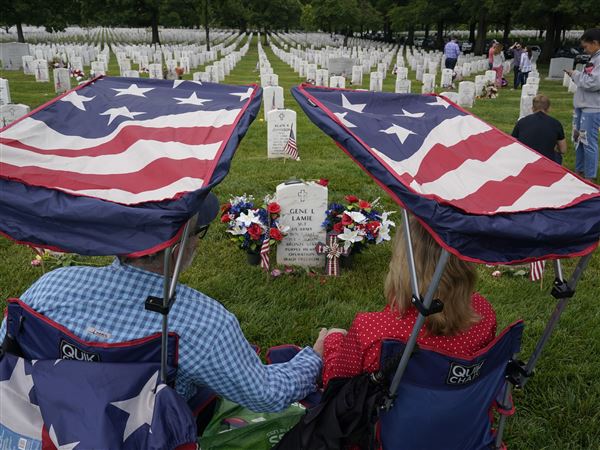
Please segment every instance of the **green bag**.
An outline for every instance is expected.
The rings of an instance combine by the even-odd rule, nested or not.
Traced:
[[[211,421],[198,441],[202,450],[222,449],[233,450],[267,450],[276,445],[287,431],[297,424],[306,411],[302,405],[295,403],[282,412],[274,413],[257,413],[232,402],[220,398],[219,404]]]

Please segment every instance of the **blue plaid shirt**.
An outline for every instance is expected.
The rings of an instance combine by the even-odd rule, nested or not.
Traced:
[[[306,347],[290,361],[284,364],[264,365],[244,336],[236,317],[216,301],[191,288],[180,284],[177,288],[177,298],[169,315],[169,330],[180,335],[178,376],[176,385],[177,391],[187,399],[194,395],[197,386],[208,386],[222,396],[256,411],[278,411],[314,391],[316,379],[322,367],[321,358],[310,347]],[[90,341],[118,342],[143,337],[161,330],[162,315],[145,310],[144,305],[147,295],[162,297],[163,276],[123,264],[116,259],[113,264],[105,267],[71,267],[58,269],[44,275],[22,295],[21,300],[37,311],[66,327],[81,338]],[[5,323],[0,329],[0,337],[5,335]]]
[[[460,54],[460,49],[458,45],[455,41],[450,41],[445,45],[444,49],[444,53],[447,59],[448,58],[453,59],[457,59]]]

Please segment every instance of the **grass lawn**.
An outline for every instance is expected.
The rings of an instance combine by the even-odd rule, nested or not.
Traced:
[[[320,327],[348,327],[357,311],[380,310],[384,306],[383,283],[390,255],[390,245],[376,246],[356,256],[353,269],[343,271],[340,277],[309,276],[303,272],[268,280],[260,268],[247,265],[245,254],[233,246],[225,232],[225,226],[215,222],[201,246],[193,267],[182,276],[183,282],[219,300],[238,317],[248,339],[264,348],[282,343],[312,344]],[[596,252],[575,296],[568,306],[536,369],[536,374],[524,391],[515,393],[517,413],[508,423],[505,439],[510,448],[518,449],[600,449],[600,307],[600,255]],[[261,111],[239,147],[228,176],[216,191],[222,202],[242,193],[254,194],[259,199],[275,190],[276,185],[291,178],[310,179],[329,178],[329,201],[339,201],[348,193],[370,201],[381,196],[386,210],[400,210],[380,188],[304,115],[291,96],[289,89],[303,81],[265,46],[267,55],[285,93],[285,105],[298,113],[297,139],[301,162],[267,160],[267,130]],[[494,269],[481,266],[479,270],[478,290],[492,302],[498,314],[499,329],[519,318],[526,319],[522,358],[528,358],[556,303],[548,294],[553,274],[547,271],[542,288],[524,278],[505,275],[499,278],[490,276]],[[40,269],[30,266],[32,251],[0,237],[0,305],[8,297],[19,295],[42,274]],[[509,133],[518,117],[520,92],[503,88],[496,100],[476,100],[473,113]],[[54,97],[53,83],[36,83],[34,77],[15,72],[5,72],[0,76],[9,79],[12,101],[36,107]],[[553,115],[561,121],[568,136],[571,129],[572,95],[558,82],[543,80],[548,67],[541,67],[542,80],[540,90],[551,98]],[[255,38],[250,50],[224,82],[234,84],[259,83],[259,74],[256,70],[258,56]],[[573,170],[574,164],[573,149],[571,143],[564,164]],[[389,74],[384,83],[384,90],[393,92],[395,76]],[[113,53],[108,75],[118,75],[118,67]],[[568,274],[576,261],[563,262]],[[413,79],[413,92],[420,90],[421,84]],[[369,77],[365,76],[363,87],[369,87]]]

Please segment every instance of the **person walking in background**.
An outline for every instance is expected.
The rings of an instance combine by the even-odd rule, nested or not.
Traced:
[[[497,45],[497,41],[495,39],[492,43],[488,52],[488,57],[489,67],[488,65],[489,70],[492,70],[493,64],[493,57],[496,45]]]
[[[512,136],[524,144],[557,163],[562,165],[562,155],[566,153],[567,148],[564,130],[561,123],[556,119],[549,115],[550,105],[550,101],[548,97],[541,94],[534,97],[532,107],[533,113],[522,118],[517,122],[512,132]]]
[[[501,43],[497,43],[494,48],[493,56],[492,61],[492,68],[496,73],[496,85],[498,88],[502,87],[503,69],[503,64],[505,60],[503,50],[503,46]]]
[[[455,37],[452,37],[446,44],[444,48],[445,62],[445,67],[448,69],[454,70],[457,62],[458,57],[460,54],[460,49],[458,45]]]
[[[531,60],[532,52],[529,47],[525,47],[521,53],[521,57],[519,71],[519,80],[518,84],[521,86],[527,83],[528,76],[532,69],[532,65]]]
[[[523,50],[520,43],[516,42],[509,48],[512,50],[513,64],[513,71],[514,77],[513,82],[513,86],[515,90],[520,86],[520,67],[521,57]]]
[[[590,61],[585,66],[582,71],[572,70],[565,71],[571,78],[577,87],[573,100],[574,106],[573,135],[576,152],[576,170],[578,174],[590,180],[594,180],[597,175],[599,158],[598,145],[600,122],[600,28],[586,30],[581,38],[582,47],[587,54],[591,55]]]

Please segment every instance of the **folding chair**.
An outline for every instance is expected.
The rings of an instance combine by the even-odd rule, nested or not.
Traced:
[[[384,449],[422,449],[467,450],[488,449],[492,447],[496,438],[492,428],[493,410],[508,416],[514,412],[512,405],[504,404],[507,371],[515,357],[520,351],[523,323],[518,321],[506,328],[496,339],[470,359],[458,358],[431,348],[419,347],[412,355],[396,394],[393,406],[389,411],[381,413],[378,431],[379,439]],[[381,358],[381,368],[392,365],[394,370],[406,344],[397,340],[386,340],[382,343]]]

